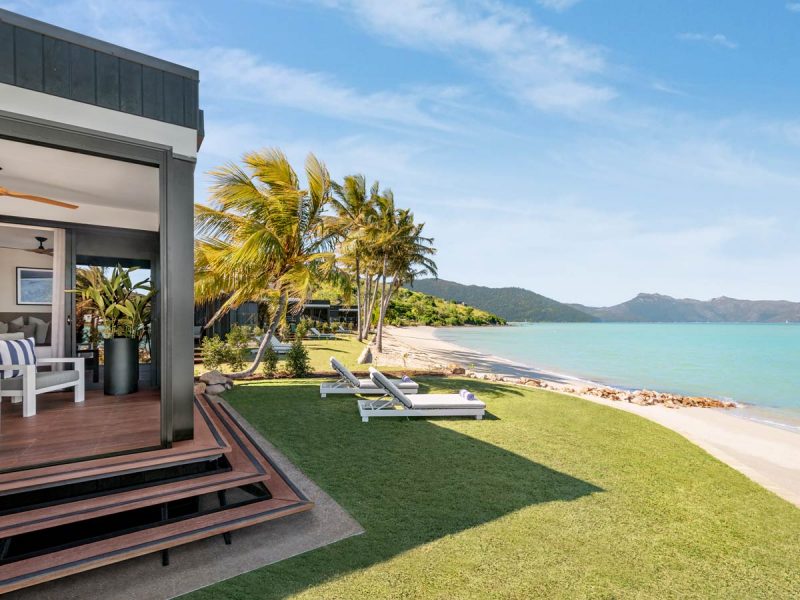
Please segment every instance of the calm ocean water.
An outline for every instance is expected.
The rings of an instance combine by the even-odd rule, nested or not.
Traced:
[[[730,399],[750,405],[749,416],[794,425],[800,424],[800,324],[621,324],[617,323],[547,324],[515,324],[509,327],[473,328],[444,328],[436,331],[439,338],[471,349],[502,357],[533,367],[620,387],[649,389]]]

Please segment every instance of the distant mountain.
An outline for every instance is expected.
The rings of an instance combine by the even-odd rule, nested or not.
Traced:
[[[722,297],[706,301],[690,299],[677,299],[666,295],[641,293],[629,301],[610,307],[589,307],[571,303],[572,308],[591,315],[602,321],[624,322],[800,322],[800,303],[785,301],[753,301]]]
[[[587,322],[600,320],[595,317],[570,306],[524,289],[515,287],[493,288],[471,285],[465,285],[440,279],[421,279],[414,282],[413,290],[441,298],[469,305],[497,315],[509,321],[552,322]]]

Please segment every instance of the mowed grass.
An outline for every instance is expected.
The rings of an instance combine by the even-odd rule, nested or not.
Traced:
[[[360,522],[367,533],[194,592],[192,599],[299,598],[309,599],[456,598],[800,598],[800,511],[667,429],[633,415],[578,399],[538,390],[468,380],[433,378],[424,381],[424,391],[453,391],[467,386],[487,402],[492,417],[482,421],[463,419],[387,419],[360,423],[353,397],[318,398],[318,380],[237,385],[225,398]]]
[[[354,334],[337,334],[336,339],[326,340],[305,339],[304,344],[309,353],[311,372],[316,373],[332,373],[329,361],[330,357],[334,356],[348,368],[362,372],[366,371],[369,365],[358,365],[357,360],[360,354],[366,346],[363,342],[359,342]],[[202,364],[196,364],[194,369],[195,377],[209,370]],[[381,369],[390,372],[399,372],[404,369],[390,367]],[[232,372],[230,365],[222,365],[220,370],[224,372]],[[279,374],[284,366],[284,358],[280,357],[278,365]],[[261,374],[260,367],[256,374]]]

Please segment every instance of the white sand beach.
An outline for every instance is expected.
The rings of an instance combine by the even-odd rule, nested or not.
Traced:
[[[448,365],[455,364],[476,372],[540,379],[547,382],[549,388],[642,416],[679,433],[714,456],[800,508],[800,433],[741,418],[724,409],[696,408],[691,407],[671,408],[662,405],[646,406],[605,399],[580,393],[582,389],[595,384],[567,376],[539,370],[501,358],[481,353],[437,339],[434,327],[387,327],[384,336],[384,352],[376,357],[377,365],[403,366],[409,369],[446,369]]]

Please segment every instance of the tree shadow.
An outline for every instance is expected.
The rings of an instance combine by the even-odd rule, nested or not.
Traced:
[[[231,596],[258,589],[260,598],[282,598],[350,572],[374,565],[422,544],[484,524],[529,506],[550,502],[567,502],[598,492],[601,488],[469,435],[491,425],[485,421],[466,420],[459,432],[424,419],[375,419],[362,424],[353,397],[320,399],[316,385],[289,383],[269,386],[238,386],[225,398],[257,429],[363,525],[366,534],[260,569],[208,589],[208,597]],[[489,385],[484,383],[475,390],[488,392]],[[463,386],[463,381],[453,380],[453,386]]]

